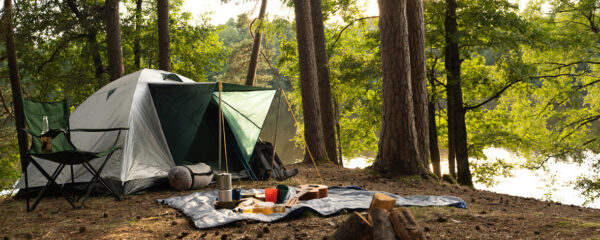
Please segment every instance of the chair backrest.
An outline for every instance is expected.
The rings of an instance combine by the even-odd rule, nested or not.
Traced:
[[[55,102],[40,102],[27,99],[24,99],[23,103],[25,119],[29,129],[34,132],[42,133],[45,124],[43,119],[46,117],[48,120],[48,125],[49,129],[63,129],[68,130],[69,126],[69,116],[70,112],[68,104],[66,100]],[[58,152],[68,150],[73,150],[75,149],[71,143],[68,136],[64,134],[60,134],[52,139],[52,152]],[[32,137],[30,152],[36,154],[41,153],[41,143],[40,138]]]

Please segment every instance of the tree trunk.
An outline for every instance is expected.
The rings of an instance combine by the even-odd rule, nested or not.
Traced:
[[[107,23],[106,30],[107,53],[108,57],[108,66],[110,78],[110,81],[113,81],[123,76],[124,72],[123,57],[122,53],[121,36],[121,32],[119,10],[119,0],[106,0],[105,4],[106,18]]]
[[[335,117],[336,133],[338,145],[338,165],[342,166],[344,165],[343,161],[342,146],[341,134],[341,130],[340,121],[339,123],[340,116],[339,105],[334,94],[333,98],[334,102],[335,113]]]
[[[324,22],[322,13],[321,0],[310,0],[312,25],[317,71],[319,94],[321,118],[323,129],[323,135],[325,142],[325,146],[329,159],[341,166],[337,159],[336,137],[335,130],[335,115],[333,109],[333,105],[330,81],[329,72],[328,59],[326,47],[326,42],[324,30]]]
[[[267,4],[267,0],[262,0],[258,18],[258,25],[254,34],[254,39],[251,53],[249,66],[247,75],[245,85],[254,86],[256,83],[256,73],[258,61],[258,57],[261,45],[262,35],[261,31],[262,31],[263,22]]]
[[[25,122],[21,90],[21,86],[14,38],[13,21],[12,4],[12,0],[4,0],[4,26],[7,54],[7,58],[9,71],[9,75],[12,93],[16,128],[22,172],[26,171],[27,166],[29,162],[26,157],[26,153],[28,148],[27,136],[23,130],[25,127]]]
[[[310,2],[303,0],[294,0],[299,60],[301,88],[302,103],[305,127],[304,128],[304,134],[306,143],[315,161],[329,161],[325,148],[320,114],[317,76],[315,58],[312,27],[310,11]],[[309,156],[305,156],[305,162],[310,160]]]
[[[90,52],[93,56],[93,61],[95,68],[95,75],[96,79],[100,79],[101,78],[103,73],[104,73],[104,68],[100,54],[99,43],[98,45],[97,36],[97,31],[93,29],[89,29],[87,37],[88,37],[89,50]]]
[[[86,29],[87,33],[88,48],[89,54],[91,54],[95,69],[95,78],[100,79],[105,71],[102,61],[100,53],[100,49],[99,44],[97,38],[98,30],[92,27]],[[91,19],[87,19],[91,16],[87,15],[84,16],[78,9],[77,6],[73,0],[66,1],[69,8],[75,15],[77,19],[81,22],[92,21]]]
[[[472,186],[472,180],[468,162],[467,141],[465,118],[465,112],[463,109],[460,72],[461,72],[459,49],[457,39],[456,0],[446,0],[447,6],[446,10],[445,23],[446,39],[445,60],[447,76],[447,92],[448,104],[449,140],[453,142],[452,146],[456,157],[457,167],[458,173],[457,178],[457,182],[463,185]],[[450,128],[452,132],[450,135]]]
[[[159,69],[166,71],[171,71],[170,47],[169,24],[169,4],[168,0],[157,0],[157,21],[158,29],[159,51]]]
[[[438,142],[437,128],[435,118],[435,102],[430,102],[428,107],[429,121],[429,142],[430,140],[429,149],[433,171],[434,174],[440,178],[442,177],[441,173],[440,156]]]
[[[140,43],[141,39],[141,32],[142,10],[142,6],[143,0],[136,0],[136,8],[135,15],[136,13],[135,22],[135,29],[134,50],[134,65],[136,69],[137,70],[141,69],[141,47]]]
[[[415,127],[417,131],[417,147],[420,158],[426,169],[429,169],[429,128],[427,87],[426,76],[425,41],[424,21],[423,0],[406,0],[406,8],[409,37],[410,58],[411,70],[411,81],[415,121]]]
[[[419,157],[416,144],[417,142],[412,99],[410,64],[410,53],[408,47],[408,31],[406,17],[405,1],[379,0],[379,25],[381,37],[381,56],[383,76],[383,102],[382,106],[383,112],[379,150],[374,165],[375,169],[385,174],[396,175],[413,175],[423,173],[422,163]]]

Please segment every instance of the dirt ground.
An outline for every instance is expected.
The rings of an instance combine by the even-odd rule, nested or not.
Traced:
[[[73,210],[64,199],[52,197],[45,198],[34,212],[26,213],[24,200],[8,198],[0,200],[0,238],[9,239],[188,239],[322,239],[333,232],[347,217],[348,213],[326,218],[308,214],[293,219],[275,223],[239,222],[227,226],[206,230],[196,229],[191,221],[177,210],[156,203],[154,199],[183,195],[191,192],[157,191],[138,195],[128,196],[121,202],[108,197],[90,197],[84,209]],[[357,185],[369,190],[382,190],[401,195],[451,195],[459,197],[467,202],[467,209],[462,209],[447,207],[414,207],[410,208],[421,225],[428,239],[600,239],[600,209],[592,209],[541,201],[535,199],[516,197],[414,178],[389,179],[380,177],[369,170],[347,169],[332,165],[318,167],[328,186]],[[303,183],[318,183],[318,177],[315,170],[310,165],[296,164],[287,167],[301,170],[298,176],[286,181],[282,184],[295,185]],[[241,182],[243,189],[272,187],[279,183],[274,181],[260,182]]]

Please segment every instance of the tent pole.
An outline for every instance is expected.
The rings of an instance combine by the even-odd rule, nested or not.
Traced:
[[[275,129],[275,134],[273,144],[273,152],[271,165],[271,169],[273,169],[274,165],[274,161],[276,153],[277,138],[278,126],[279,119],[280,113],[281,94],[282,95],[281,91],[283,91],[283,89],[279,89],[281,90],[279,94],[277,110],[276,124]]]
[[[222,110],[221,103],[222,99],[221,98],[222,84],[219,80],[218,84],[219,96],[219,106],[218,123],[218,127],[219,131],[218,136],[218,156],[219,170],[219,174],[223,173],[222,172],[221,163],[221,151],[222,145],[221,141],[222,141],[221,137],[222,131],[222,124],[221,120]]]

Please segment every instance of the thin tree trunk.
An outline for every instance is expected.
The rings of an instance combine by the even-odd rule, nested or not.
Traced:
[[[321,0],[310,0],[312,25],[317,71],[320,104],[321,120],[323,128],[323,134],[326,149],[329,159],[338,164],[341,165],[337,160],[337,153],[335,127],[335,115],[333,109],[333,105],[330,81],[328,61],[326,46],[326,42],[324,30],[324,22],[322,13]]]
[[[21,165],[22,172],[26,171],[29,161],[26,157],[26,153],[28,148],[27,136],[23,130],[25,127],[25,122],[21,90],[21,86],[14,38],[13,21],[12,4],[12,0],[4,0],[4,18],[5,36],[7,52],[7,57],[13,101],[15,120]]]
[[[431,67],[428,72],[427,78],[431,87],[431,93],[429,97],[428,116],[429,114],[429,146],[430,156],[434,174],[440,178],[442,177],[441,173],[440,156],[439,148],[438,143],[438,136],[436,120],[436,110],[435,106],[438,98],[437,93],[435,81],[436,78],[435,69],[438,62],[438,58],[436,57],[433,62]]]
[[[445,20],[446,42],[446,47],[445,51],[447,75],[448,76],[447,87],[449,122],[452,117],[452,125],[454,145],[453,148],[456,155],[457,169],[457,182],[463,185],[472,186],[472,180],[468,161],[467,140],[465,120],[465,112],[463,108],[461,84],[460,72],[461,72],[459,49],[456,37],[457,30],[456,9],[456,0],[447,0],[446,16]]]
[[[97,31],[92,29],[90,29],[87,36],[88,38],[89,49],[91,54],[93,55],[93,61],[95,68],[95,75],[96,79],[100,79],[105,71],[104,68],[100,54],[99,43],[98,45],[97,36]]]
[[[169,24],[169,4],[168,0],[157,0],[157,16],[158,20],[157,22],[158,28],[159,50],[159,69],[166,71],[171,71],[170,47]]]
[[[267,0],[262,0],[258,18],[258,25],[254,34],[254,39],[251,53],[249,66],[246,78],[245,85],[254,86],[256,83],[256,73],[258,61],[258,57],[261,45],[262,35],[261,31],[262,31],[263,22],[267,4]]]
[[[339,120],[340,118],[339,104],[334,95],[333,97],[335,110],[335,117],[336,131],[338,146],[338,165],[342,166],[344,165],[343,160],[342,146],[341,133],[341,128]]]
[[[429,128],[427,87],[426,74],[425,45],[424,16],[422,0],[406,0],[406,9],[408,26],[409,38],[411,73],[411,81],[415,120],[415,127],[417,131],[417,146],[420,158],[426,169],[429,169]]]
[[[97,38],[98,30],[92,27],[86,29],[87,33],[88,48],[89,54],[91,54],[95,69],[95,78],[100,79],[105,71],[102,61],[100,53],[100,49],[99,44]],[[75,15],[77,19],[81,22],[92,21],[89,19],[89,15],[84,16],[78,9],[77,6],[73,0],[66,1],[69,8]]]
[[[410,56],[410,51],[408,47],[408,33],[405,1],[378,0],[380,13],[379,24],[381,39],[381,56],[383,76],[383,114],[378,153],[373,167],[380,172],[391,175],[409,175],[422,174],[424,170],[418,154],[416,132],[414,121],[414,113],[412,99]]]
[[[135,29],[134,50],[134,65],[136,69],[141,69],[141,47],[140,43],[141,39],[141,32],[142,10],[142,6],[143,0],[136,0],[135,23]]]
[[[428,107],[429,121],[429,142],[430,140],[429,149],[433,171],[434,174],[440,178],[442,177],[441,174],[440,156],[438,144],[438,139],[437,128],[435,118],[435,102],[430,102]]]
[[[106,35],[108,62],[108,66],[110,78],[110,81],[114,81],[124,75],[124,68],[122,51],[121,34],[120,20],[119,11],[119,0],[106,0],[105,4],[106,18]]]
[[[457,178],[456,171],[456,162],[454,146],[455,146],[454,131],[454,124],[455,118],[448,107],[447,119],[448,125],[448,160],[449,172],[451,176],[455,179]]]
[[[305,125],[304,132],[306,143],[315,161],[330,161],[328,160],[324,142],[319,105],[318,87],[314,48],[312,27],[310,11],[310,2],[303,0],[294,0],[296,20],[296,25],[300,71],[301,91],[304,120]],[[309,156],[305,156],[305,162],[310,160]]]

